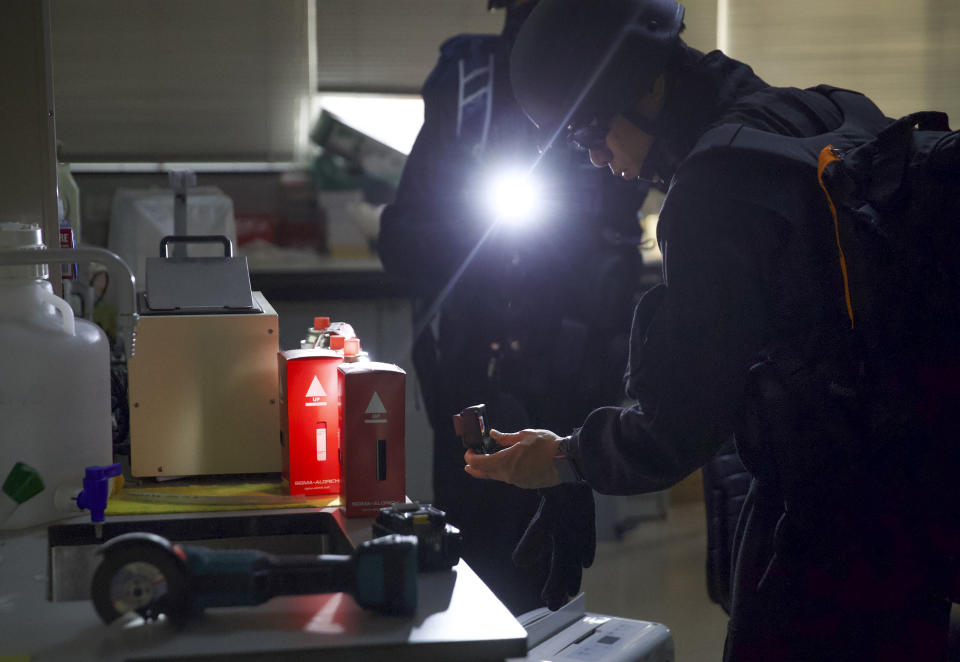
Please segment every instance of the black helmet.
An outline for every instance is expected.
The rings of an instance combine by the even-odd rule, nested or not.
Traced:
[[[517,101],[540,131],[540,148],[547,149],[561,133],[579,128],[597,119],[604,121],[627,110],[646,90],[650,90],[677,46],[685,9],[674,0],[541,0],[521,28],[511,54],[511,79]]]

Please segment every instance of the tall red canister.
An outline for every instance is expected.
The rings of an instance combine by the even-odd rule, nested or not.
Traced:
[[[341,500],[347,517],[374,517],[381,508],[405,500],[405,372],[396,365],[378,362],[363,361],[339,365],[339,378],[341,422]]]
[[[281,350],[278,355],[280,394],[280,417],[283,479],[292,495],[315,495],[336,494],[340,492],[340,471],[338,454],[340,442],[340,424],[338,408],[338,367],[344,359],[339,352],[326,349]]]

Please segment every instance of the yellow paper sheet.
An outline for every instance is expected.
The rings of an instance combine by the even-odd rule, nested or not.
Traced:
[[[292,496],[287,493],[285,484],[272,482],[266,483],[171,485],[152,485],[148,487],[125,487],[109,499],[106,515],[130,515],[211,511],[314,507],[319,508],[340,506],[339,495],[327,495],[312,497]]]

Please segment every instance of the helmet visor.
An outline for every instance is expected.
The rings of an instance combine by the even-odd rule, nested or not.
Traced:
[[[609,131],[609,121],[604,122],[595,120],[589,124],[573,130],[568,133],[568,139],[576,148],[583,151],[598,150],[606,148],[606,136]]]

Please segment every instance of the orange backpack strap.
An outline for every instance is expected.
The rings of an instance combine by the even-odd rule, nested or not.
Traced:
[[[828,145],[820,151],[818,162],[817,174],[819,183],[826,196],[834,224],[835,236],[843,280],[845,301],[851,328],[854,328],[854,316],[850,292],[846,261],[840,238],[838,213],[829,191],[824,182],[823,176],[824,172],[829,165],[841,161],[840,157],[834,150],[832,145]]]

